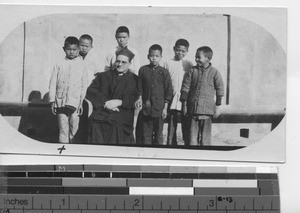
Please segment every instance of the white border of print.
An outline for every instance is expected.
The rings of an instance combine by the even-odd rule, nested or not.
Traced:
[[[42,143],[31,139],[19,133],[14,129],[1,117],[0,121],[1,149],[0,153],[53,156],[92,157],[124,159],[145,159],[202,160],[248,161],[265,162],[285,162],[285,133],[285,117],[278,127],[258,142],[245,148],[233,151],[190,150],[128,147],[107,146],[103,145],[99,146],[66,144],[63,153],[59,154],[58,149],[63,145],[57,144]],[[286,34],[281,32],[286,32],[286,17],[277,17],[273,12],[277,8],[219,8],[212,7],[208,8],[198,7],[191,8],[175,7],[159,7],[154,8],[148,7],[139,8],[138,13],[158,13],[183,14],[216,13],[220,14],[225,13],[248,19],[260,25],[272,34],[279,42],[286,52]],[[13,30],[23,22],[39,16],[50,14],[69,13],[107,13],[134,14],[137,10],[133,7],[86,7],[80,6],[76,7],[64,6],[20,6],[2,5],[0,8],[0,30],[0,42]],[[275,26],[269,23],[277,23]]]
[[[113,4],[111,0],[103,0],[99,1],[93,0],[72,0],[68,1],[64,1],[64,4],[90,4],[118,6],[135,5],[146,6],[151,5],[162,6],[166,5],[183,6],[189,6],[238,7],[246,7],[250,6],[254,7],[258,6],[263,7],[288,7],[288,56],[287,109],[287,124],[286,129],[287,152],[286,163],[278,165],[279,171],[281,210],[282,213],[299,213],[299,191],[294,189],[300,189],[300,176],[299,163],[300,157],[299,153],[300,147],[300,140],[299,127],[300,115],[299,111],[300,107],[300,98],[298,98],[300,89],[299,55],[300,39],[299,21],[300,19],[300,6],[298,0],[246,0],[242,1],[230,0],[212,0],[206,1],[184,0],[174,0],[170,1],[164,0],[149,0],[145,1],[139,0],[129,0],[125,1],[119,0],[115,0]],[[63,164],[67,163],[76,164],[100,163],[105,164],[140,164],[165,165],[190,166],[209,165],[218,166],[222,165],[228,166],[239,165],[237,166],[251,165],[249,166],[263,165],[267,166],[271,164],[261,163],[242,163],[215,162],[207,161],[203,162],[195,161],[182,161],[176,160],[168,161],[160,160],[152,161],[142,160],[137,162],[135,159],[131,159],[119,161],[119,159],[110,159],[102,158],[100,162],[98,158],[83,158],[64,157],[30,156],[25,157],[22,155],[0,155],[0,164],[4,165],[15,164]],[[37,4],[62,4],[61,0],[50,0],[46,1],[38,0],[0,0],[0,3]],[[2,41],[4,35],[17,27],[16,20],[12,20],[15,24],[10,25],[10,30],[0,30],[0,38]],[[6,139],[1,136],[0,140],[5,140],[8,144],[10,137]],[[0,126],[4,125],[0,118]],[[273,27],[277,26],[276,22]],[[3,16],[0,14],[2,20]],[[262,22],[265,20],[259,20]]]

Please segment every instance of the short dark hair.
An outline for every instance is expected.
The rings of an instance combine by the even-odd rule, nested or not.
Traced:
[[[66,38],[64,42],[64,47],[66,47],[68,45],[74,45],[74,44],[78,46],[79,46],[79,41],[76,37],[72,36],[70,36]]]
[[[93,43],[93,39],[90,35],[86,34],[84,34],[80,36],[79,40],[84,39],[91,41],[91,45]]]
[[[119,33],[127,33],[129,36],[129,29],[125,26],[121,26],[119,27],[118,27],[116,31],[116,35]]]
[[[203,52],[203,53],[210,61],[212,59],[213,53],[212,49],[210,47],[206,46],[201,46],[203,47],[199,47],[197,50],[197,52]]]
[[[175,47],[182,46],[186,47],[188,50],[189,46],[189,42],[185,39],[178,39],[175,44]]]
[[[160,45],[156,44],[155,44],[153,45],[149,48],[149,53],[154,50],[159,50],[162,55],[162,47]]]

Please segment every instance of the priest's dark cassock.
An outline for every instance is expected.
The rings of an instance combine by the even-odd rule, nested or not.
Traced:
[[[115,70],[110,70],[99,74],[98,74],[87,90],[86,98],[93,104],[93,112],[89,119],[89,143],[98,144],[131,144],[135,143],[133,135],[133,123],[135,103],[138,97],[138,76],[129,71],[128,72],[120,74]],[[122,105],[118,107],[119,111],[115,111],[104,108],[105,102],[114,99],[122,100]]]

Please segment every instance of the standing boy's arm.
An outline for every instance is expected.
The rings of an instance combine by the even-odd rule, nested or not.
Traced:
[[[214,77],[214,85],[216,92],[216,104],[217,106],[221,105],[221,100],[224,95],[224,90],[225,92],[224,85],[224,84],[220,73],[217,71]]]
[[[169,71],[165,69],[166,72],[165,73],[164,91],[164,96],[165,102],[169,103],[170,102],[172,101],[173,96],[173,92],[172,83]]]
[[[180,100],[181,102],[186,101],[187,101],[188,94],[190,89],[192,78],[192,73],[193,69],[190,69],[186,74],[185,72],[184,76],[181,89],[181,93]]]
[[[140,67],[138,74],[138,100],[136,101],[135,106],[137,109],[141,109],[142,107],[142,93],[143,95],[142,86],[142,74],[143,76],[142,71]]]
[[[138,92],[139,96],[142,96],[143,94],[143,86],[142,81],[143,75],[143,71],[142,66],[139,70],[138,75]]]
[[[170,103],[172,101],[173,93],[172,83],[169,71],[165,69],[165,74],[164,91],[164,97],[165,103],[164,108],[162,113],[162,117],[164,120],[167,116],[168,103]]]
[[[57,65],[54,65],[53,67],[51,76],[49,84],[49,102],[55,102],[56,87],[57,83],[58,68]]]
[[[184,74],[184,76],[181,89],[181,93],[180,100],[182,103],[182,112],[185,117],[187,114],[187,103],[188,94],[190,89],[192,77],[192,69],[191,67],[189,71]]]
[[[219,72],[217,71],[214,77],[214,84],[216,92],[216,104],[215,111],[213,117],[214,118],[218,118],[220,114],[220,111],[219,106],[220,106],[222,102],[222,98],[224,95],[224,84],[221,76]]]
[[[80,100],[78,108],[78,111],[79,115],[82,115],[83,111],[82,105],[84,98],[85,98],[88,85],[88,75],[86,65],[84,65],[82,70],[81,85],[81,91]]]
[[[56,91],[57,81],[58,69],[57,64],[53,66],[52,74],[51,77],[49,85],[49,102],[51,102],[52,103],[51,108],[53,114],[56,115],[55,108],[55,101]]]
[[[167,117],[167,116],[168,102],[165,102],[164,108],[162,112],[162,119],[166,119]]]

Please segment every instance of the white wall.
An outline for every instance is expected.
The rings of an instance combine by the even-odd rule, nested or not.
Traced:
[[[29,94],[33,91],[41,91],[42,98],[47,93],[52,64],[59,58],[65,57],[62,48],[64,40],[67,36],[79,36],[86,33],[91,35],[94,39],[94,46],[93,50],[99,61],[103,62],[107,51],[117,45],[114,35],[117,27],[123,25],[129,26],[131,36],[129,43],[139,51],[141,65],[148,64],[147,53],[149,46],[158,42],[163,48],[163,61],[173,57],[173,47],[176,40],[180,38],[186,38],[190,43],[190,50],[186,57],[194,63],[195,52],[198,47],[206,45],[211,47],[214,51],[212,62],[214,66],[218,68],[226,86],[227,50],[227,18],[222,15],[209,15],[137,14],[62,14],[42,16],[25,22],[26,33],[25,48],[24,102],[28,100]],[[231,20],[232,24],[231,63],[230,108],[237,109],[285,109],[286,83],[286,55],[275,39],[269,33],[259,26],[246,20],[233,16]],[[0,73],[2,77],[0,83],[0,99],[7,101],[21,101],[22,85],[23,53],[24,28],[22,24],[7,36],[0,46]]]

